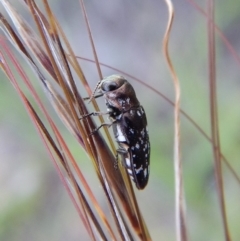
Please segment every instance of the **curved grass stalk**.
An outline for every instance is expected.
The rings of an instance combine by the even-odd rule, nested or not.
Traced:
[[[174,115],[174,156],[175,178],[175,201],[176,213],[175,211],[176,219],[176,227],[177,231],[176,233],[178,241],[187,241],[187,227],[185,209],[185,204],[184,189],[182,171],[182,164],[180,154],[181,150],[180,145],[180,90],[180,84],[176,73],[171,60],[168,49],[169,39],[174,15],[174,11],[173,6],[171,0],[165,0],[166,4],[167,4],[169,16],[167,25],[166,30],[163,41],[163,49],[169,70],[173,80],[174,84],[175,92]]]

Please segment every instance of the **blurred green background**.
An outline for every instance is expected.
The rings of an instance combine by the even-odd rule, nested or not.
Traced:
[[[36,240],[70,241],[79,240],[90,240],[48,156],[46,151],[17,94],[4,75],[1,73],[0,88],[0,240]],[[163,56],[162,42],[168,15],[164,1],[97,1],[85,1],[99,59],[102,62],[124,71],[144,81],[174,101],[173,84]],[[147,113],[151,144],[151,172],[149,184],[143,192],[135,191],[153,240],[175,241],[173,153],[173,107],[162,98],[135,81],[130,80],[136,90],[138,96]],[[170,53],[181,84],[182,97],[181,106],[199,125],[210,136],[207,31],[207,19],[186,0],[175,1],[175,19],[170,44]],[[224,240],[219,205],[214,178],[213,158],[211,144],[182,116],[181,131],[183,169],[186,198],[187,216],[189,240],[199,241],[206,240]],[[233,57],[220,37],[216,34],[217,60],[217,82],[220,134],[222,151],[235,170],[240,174],[240,133],[239,129],[240,117],[239,105],[240,101],[239,64]],[[93,59],[92,52],[78,1],[50,1],[51,6],[77,55]],[[216,22],[235,49],[237,54],[240,50],[239,26],[240,18],[240,4],[238,0],[229,1],[215,0]],[[240,190],[238,184],[224,164],[223,166],[224,182],[228,220],[233,240],[240,240]],[[96,195],[102,191],[95,178],[92,165],[77,143],[64,127],[47,100],[43,100],[62,130],[71,149],[88,178],[94,179]],[[93,64],[81,61],[84,72],[93,89],[98,79],[96,68]],[[22,6],[15,3],[18,10],[35,29],[30,16]],[[46,99],[42,90],[35,77],[26,66],[43,99]],[[116,72],[104,67],[102,70],[105,77]],[[202,8],[206,8],[206,1],[196,1]],[[103,199],[99,201],[107,211]],[[99,100],[99,104],[104,108],[103,100]]]

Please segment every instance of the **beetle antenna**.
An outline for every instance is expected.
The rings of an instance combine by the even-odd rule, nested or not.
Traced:
[[[96,86],[92,94],[89,99],[88,103],[90,103],[94,97],[95,94],[97,90],[101,83],[101,81],[99,81]]]

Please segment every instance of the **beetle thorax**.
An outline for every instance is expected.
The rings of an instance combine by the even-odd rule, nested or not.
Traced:
[[[137,99],[134,91],[132,88],[132,86],[122,86],[124,87],[120,88],[115,91],[106,92],[104,95],[107,103],[111,106],[116,108],[120,111],[127,111],[134,107],[140,106],[139,105],[139,103]]]

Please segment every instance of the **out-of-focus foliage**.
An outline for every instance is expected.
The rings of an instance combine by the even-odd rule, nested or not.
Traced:
[[[1,73],[0,90],[0,186],[1,190],[0,201],[0,240],[76,240],[80,238],[87,241],[87,236],[71,202],[58,178],[42,144],[14,90],[5,77]],[[162,54],[162,40],[167,18],[167,10],[163,1],[124,1],[117,0],[108,2],[98,1],[86,1],[86,7],[97,50],[99,61],[120,69],[141,79],[173,99],[173,85]],[[132,82],[147,113],[152,149],[150,182],[145,190],[136,194],[142,211],[151,233],[153,240],[175,240],[174,207],[173,146],[173,107],[160,97],[140,85],[136,82]],[[207,38],[206,18],[186,0],[175,1],[175,20],[170,45],[170,52],[181,83],[182,97],[182,108],[210,135],[209,106]],[[182,122],[182,155],[184,170],[185,189],[187,200],[187,215],[190,240],[200,241],[205,240],[224,240],[214,179],[212,150],[208,141],[183,117]],[[240,168],[239,128],[240,112],[238,106],[240,102],[239,87],[239,65],[217,34],[217,83],[221,145],[223,152],[236,171]],[[78,1],[49,1],[76,53],[80,56],[92,58],[92,52]],[[238,53],[240,46],[238,26],[240,13],[240,2],[236,0],[229,2],[216,0],[216,22]],[[240,240],[240,232],[238,225],[240,221],[239,186],[223,164],[228,218],[233,240]],[[72,151],[89,175],[93,175],[90,162],[74,140],[66,130],[66,136]],[[81,62],[86,76],[92,83],[93,89],[98,78],[95,66],[91,63]],[[105,76],[113,74],[113,70],[102,68]],[[99,100],[101,108],[105,108],[103,101]],[[96,186],[96,192],[101,192],[100,187]],[[19,5],[17,11],[25,11]],[[56,117],[56,121],[60,126],[64,127]],[[203,1],[198,1],[204,9]],[[31,22],[26,11],[25,16]],[[20,56],[18,61],[23,61]]]

